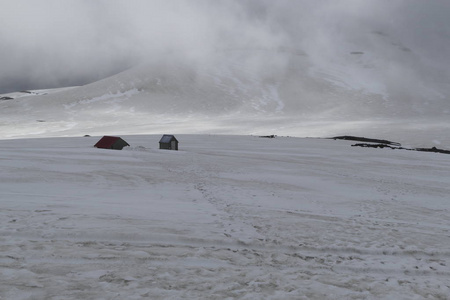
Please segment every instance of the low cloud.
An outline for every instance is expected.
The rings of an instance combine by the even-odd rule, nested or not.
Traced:
[[[34,2],[23,0],[0,0],[3,15],[0,21],[0,92],[85,84],[105,77],[143,62],[160,60],[168,57],[194,64],[201,61],[214,60],[217,51],[232,49],[266,49],[289,48],[307,53],[313,62],[325,62],[348,51],[347,45],[360,45],[352,51],[364,51],[370,49],[393,61],[385,63],[393,68],[409,68],[411,72],[441,74],[435,78],[449,75],[444,66],[450,65],[450,3],[445,0],[426,1],[418,0],[363,0],[281,0],[277,1],[261,0],[210,1],[204,0],[183,1],[179,0],[132,1],[44,0]],[[401,59],[404,53],[416,55],[422,59],[412,66]],[[393,53],[395,47],[403,51]]]

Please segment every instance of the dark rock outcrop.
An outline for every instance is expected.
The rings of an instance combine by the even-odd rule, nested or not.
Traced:
[[[401,144],[399,143],[386,140],[369,138],[352,136],[338,136],[336,137],[335,137],[330,138],[336,140],[338,139],[345,140],[349,140],[362,142],[371,143],[375,143],[388,145],[401,146]]]

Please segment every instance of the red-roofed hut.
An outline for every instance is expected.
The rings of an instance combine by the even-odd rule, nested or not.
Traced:
[[[121,150],[126,146],[131,146],[125,141],[119,137],[107,136],[103,136],[94,146],[94,147],[106,149],[110,149]]]

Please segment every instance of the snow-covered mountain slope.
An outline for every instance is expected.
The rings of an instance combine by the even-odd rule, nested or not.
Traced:
[[[223,299],[228,298],[251,299],[446,299],[450,293],[450,236],[449,201],[450,155],[407,151],[350,147],[352,142],[317,139],[282,138],[268,139],[248,136],[178,135],[180,151],[157,150],[160,135],[140,136],[123,136],[131,146],[121,151],[92,148],[100,137],[0,140],[0,297],[6,299]]]
[[[167,57],[158,62],[143,65],[88,85],[57,91],[43,95],[38,93],[17,99],[0,101],[1,116],[0,137],[7,138],[37,136],[70,136],[82,134],[158,133],[163,132],[188,133],[270,134],[304,136],[328,136],[340,134],[367,135],[395,140],[417,146],[444,145],[450,147],[448,118],[450,114],[449,87],[432,79],[420,80],[415,69],[409,69],[404,66],[413,66],[418,57],[412,50],[390,41],[391,52],[386,53],[363,49],[351,43],[338,53],[319,56],[301,50],[285,48],[271,49],[250,49],[219,51],[215,57],[198,62],[181,62]],[[382,39],[381,43],[389,38],[380,33],[372,33],[374,39]],[[395,57],[396,63],[390,66],[387,57]]]

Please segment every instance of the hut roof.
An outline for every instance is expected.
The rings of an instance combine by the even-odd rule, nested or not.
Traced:
[[[120,150],[124,147],[129,145],[128,143],[119,137],[107,136],[103,136],[94,146],[94,147],[108,149],[116,149]]]
[[[160,140],[159,143],[169,143],[173,140],[174,140],[178,142],[178,141],[175,137],[174,135],[168,135],[164,134]]]

